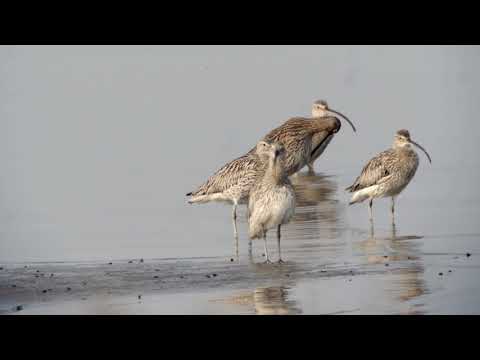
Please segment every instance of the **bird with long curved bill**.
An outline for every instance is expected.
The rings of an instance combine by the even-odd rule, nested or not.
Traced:
[[[369,209],[370,221],[373,221],[373,198],[391,197],[392,201],[391,206],[391,213],[392,223],[394,223],[395,197],[401,193],[409,183],[414,176],[418,167],[419,159],[417,154],[412,145],[423,151],[431,164],[431,158],[427,151],[419,144],[413,141],[408,130],[402,129],[395,134],[394,141],[391,149],[382,152],[370,160],[364,167],[362,171],[353,184],[345,189],[353,194],[349,205],[369,200]]]
[[[333,138],[335,134],[333,133],[329,134],[326,138],[322,133],[317,133],[313,135],[310,155],[307,164],[310,173],[314,173],[314,163],[323,153]],[[352,128],[355,133],[356,129],[355,127],[348,117],[338,111],[329,108],[327,101],[323,100],[318,100],[313,103],[311,112],[312,118],[317,118],[329,116],[332,114],[338,115],[347,121]]]

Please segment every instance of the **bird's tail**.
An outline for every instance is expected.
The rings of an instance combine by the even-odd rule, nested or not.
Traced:
[[[191,197],[186,201],[190,204],[199,203],[205,203],[209,201],[207,198],[208,198],[208,195],[194,195],[192,196],[192,193],[190,193],[186,195]]]
[[[225,201],[228,199],[225,199],[221,193],[215,193],[213,194],[205,194],[191,195],[190,200],[189,198],[187,202],[190,204],[199,203],[199,204],[206,203],[212,201]]]
[[[361,202],[371,197],[375,191],[377,189],[378,185],[375,185],[368,187],[355,192],[352,197],[349,203],[349,205],[350,205]]]

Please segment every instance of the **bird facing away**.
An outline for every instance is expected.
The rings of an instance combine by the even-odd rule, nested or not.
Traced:
[[[248,195],[251,188],[255,181],[256,177],[264,171],[264,166],[268,159],[268,153],[271,147],[268,143],[261,141],[256,145],[254,152],[246,154],[228,163],[222,167],[203,184],[196,190],[185,195],[191,197],[187,202],[191,204],[198,203],[206,203],[212,201],[233,203],[232,216],[235,237],[237,240],[238,236],[236,221],[236,209],[239,204],[246,204],[248,200]]]
[[[314,173],[314,163],[322,154],[333,138],[334,134],[329,135],[326,139],[321,133],[317,133],[313,135],[312,142],[312,150],[315,149],[315,151],[312,151],[309,161],[308,160],[307,165],[309,172]],[[332,113],[340,116],[346,120],[351,126],[354,132],[356,132],[356,128],[352,123],[346,116],[339,112],[335,110],[329,108],[328,103],[324,100],[318,100],[313,103],[311,113],[313,118],[323,117],[327,116]]]
[[[391,210],[392,222],[394,224],[394,213],[395,197],[406,187],[413,177],[418,167],[419,161],[417,154],[411,145],[415,145],[425,153],[431,164],[431,158],[425,149],[411,139],[408,130],[401,129],[395,135],[393,145],[391,149],[382,152],[370,160],[364,167],[360,175],[350,187],[346,188],[346,190],[353,193],[349,205],[361,202],[367,199],[370,199],[369,206],[370,221],[373,221],[372,207],[374,198],[388,197],[392,198]]]
[[[266,262],[271,263],[268,254],[266,236],[269,229],[277,227],[277,239],[279,258],[279,263],[283,262],[281,258],[280,242],[281,232],[281,225],[288,223],[294,214],[295,206],[295,194],[292,186],[285,171],[284,165],[286,153],[284,146],[279,143],[275,143],[270,146],[268,154],[268,164],[263,176],[258,178],[250,192],[248,207],[249,234],[251,239],[259,238],[263,237],[265,250]]]
[[[291,118],[278,127],[269,132],[262,140],[271,143],[281,143],[285,149],[285,154],[284,169],[287,176],[291,176],[300,170],[307,164],[310,159],[312,154],[332,135],[340,130],[341,124],[338,118],[331,116],[314,118],[296,117]],[[316,148],[312,148],[312,139],[315,135],[319,138],[319,143]],[[249,153],[256,152],[255,147]]]

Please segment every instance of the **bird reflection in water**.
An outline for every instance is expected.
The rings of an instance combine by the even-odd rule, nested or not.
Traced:
[[[412,240],[420,239],[423,237],[410,235],[404,236],[398,236],[396,224],[392,223],[389,236],[381,237],[375,235],[373,223],[370,226],[370,234],[369,238],[358,243],[358,249],[366,256],[367,264],[383,264],[385,267],[385,271],[393,271],[392,278],[390,282],[391,286],[387,289],[396,300],[402,302],[407,302],[428,292],[423,276],[425,270],[423,265],[421,249],[421,243]],[[406,313],[420,313],[416,306],[412,306]]]
[[[288,294],[289,288],[284,286],[280,286],[276,287],[259,287],[254,290],[253,298],[255,313],[259,315],[277,315],[300,314],[301,310],[296,307],[296,302],[292,300],[288,300]]]
[[[232,304],[245,308],[247,312],[259,315],[286,315],[301,314],[302,311],[297,307],[296,301],[289,299],[290,286],[283,284],[278,286],[258,287],[252,291],[244,292],[220,301],[225,303]]]
[[[337,184],[332,176],[304,172],[295,174],[291,179],[295,192],[297,203],[294,216],[290,224],[285,227],[284,234],[285,240],[284,244],[288,251],[296,253],[307,254],[311,253],[312,249],[334,249],[335,252],[345,245],[339,239],[338,235],[339,231],[338,227],[340,210],[340,206],[335,196],[337,189]],[[289,261],[287,255],[285,260]],[[295,244],[291,244],[294,240]]]

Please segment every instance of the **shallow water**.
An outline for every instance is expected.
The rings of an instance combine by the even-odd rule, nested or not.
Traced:
[[[337,47],[0,47],[0,160],[1,166],[0,195],[0,311],[7,313],[123,313],[380,314],[480,313],[480,196],[474,191],[480,179],[477,141],[480,85],[479,47]],[[236,258],[229,206],[214,204],[195,206],[186,204],[185,193],[193,189],[226,162],[248,151],[265,133],[289,117],[308,114],[311,102],[322,97],[352,120],[359,131],[355,135],[345,123],[316,164],[316,175],[304,173],[293,179],[299,204],[293,221],[282,229],[282,254],[287,265],[262,265],[263,242],[255,240],[253,260],[248,255],[244,206],[239,213],[239,259]],[[348,206],[349,195],[342,190],[353,182],[367,159],[390,146],[395,130],[409,128],[413,139],[428,149],[434,163],[429,164],[421,151],[418,173],[397,201],[396,227],[390,225],[389,198],[374,202],[374,229],[369,226],[367,204]],[[275,233],[268,233],[271,256],[276,259]],[[12,311],[19,303],[25,307],[21,312]],[[37,268],[44,276],[35,277]]]

